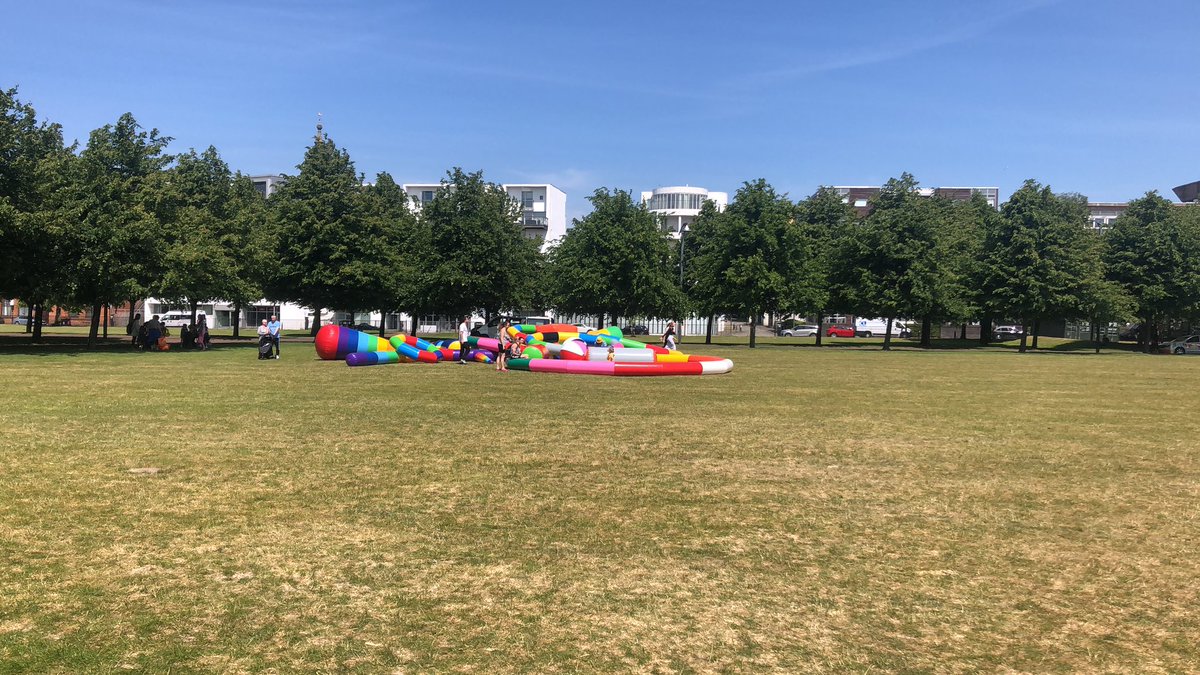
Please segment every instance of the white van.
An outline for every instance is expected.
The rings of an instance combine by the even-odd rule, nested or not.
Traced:
[[[190,313],[178,311],[170,311],[160,316],[160,321],[164,327],[184,327],[190,323]]]
[[[854,325],[856,337],[866,337],[883,336],[887,334],[887,318],[857,318]],[[906,323],[900,319],[893,319],[891,334],[894,337],[908,338],[911,333]]]

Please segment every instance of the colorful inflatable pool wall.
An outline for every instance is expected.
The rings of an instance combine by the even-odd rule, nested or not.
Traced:
[[[345,359],[350,353],[361,352],[395,352],[394,346],[382,338],[345,327],[334,325],[326,325],[319,330],[315,340],[315,346],[317,354],[323,360]]]
[[[521,325],[508,331],[511,339],[526,338],[521,358],[508,359],[509,369],[537,372],[618,376],[665,376],[717,374],[731,372],[733,365],[731,360],[711,356],[691,355],[626,338],[616,326],[601,330],[563,324]],[[386,342],[374,336],[329,325],[318,335],[317,348],[323,358],[339,358],[324,356],[350,349],[345,355],[348,366],[361,366],[412,361],[430,363],[457,359],[461,349],[466,349],[466,360],[493,364],[501,346],[495,338],[470,337],[465,346],[452,339],[430,342],[413,336],[397,335]],[[368,349],[353,349],[361,344]]]

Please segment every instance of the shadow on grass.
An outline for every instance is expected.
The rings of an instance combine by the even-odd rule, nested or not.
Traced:
[[[171,354],[201,352],[197,349],[181,350],[177,342],[172,342],[167,352],[149,352],[133,348],[129,337],[98,338],[89,348],[86,336],[74,335],[43,335],[42,341],[34,343],[29,335],[21,334],[0,335],[0,354],[26,355],[31,356],[71,356],[102,353],[109,354],[137,354],[151,357]],[[238,338],[224,337],[211,344],[209,351],[243,350],[257,348],[258,336],[244,336]],[[295,343],[309,342],[311,345],[311,339],[303,340],[296,339]],[[292,339],[285,339],[284,344],[293,343]]]

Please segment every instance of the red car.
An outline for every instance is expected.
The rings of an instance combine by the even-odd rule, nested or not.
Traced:
[[[831,325],[827,330],[827,337],[835,337],[850,338],[855,337],[855,331],[853,327],[845,325]]]

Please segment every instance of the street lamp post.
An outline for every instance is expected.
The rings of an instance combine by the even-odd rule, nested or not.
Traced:
[[[679,231],[680,235],[680,283],[681,291],[684,287],[684,271],[685,249],[685,236],[689,229],[687,225],[681,222]]]

